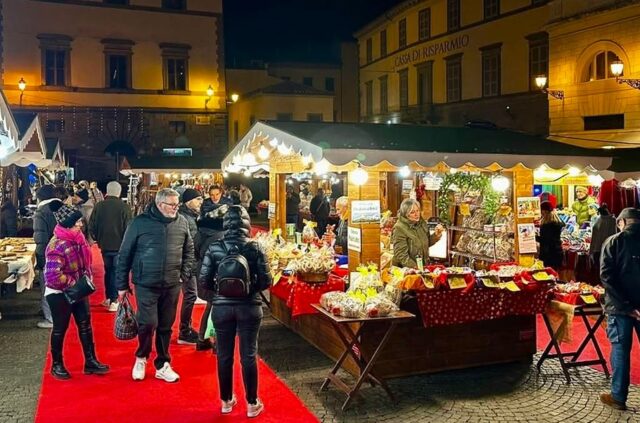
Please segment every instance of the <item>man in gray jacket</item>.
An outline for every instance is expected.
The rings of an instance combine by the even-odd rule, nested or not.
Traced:
[[[135,218],[126,230],[119,252],[116,275],[116,283],[119,297],[123,297],[129,290],[129,274],[131,270],[138,309],[138,335],[139,345],[135,354],[136,358],[131,377],[135,380],[144,380],[146,371],[146,362],[151,352],[154,335],[157,356],[154,362],[156,370],[155,377],[168,382],[177,382],[180,376],[170,367],[169,345],[174,321],[176,317],[181,281],[190,279],[194,268],[194,247],[187,220],[178,214],[179,196],[177,192],[169,188],[158,191],[154,201],[145,212]]]
[[[600,272],[601,282],[605,289],[605,311],[607,315],[607,335],[611,343],[611,363],[613,372],[612,376],[611,391],[600,395],[602,403],[619,410],[625,410],[630,380],[630,361],[633,332],[640,338],[640,210],[633,208],[625,208],[620,214],[617,221],[620,232],[608,238],[604,243],[601,255],[601,267]]]

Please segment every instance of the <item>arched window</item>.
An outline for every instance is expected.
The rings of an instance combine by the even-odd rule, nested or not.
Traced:
[[[620,60],[616,54],[612,51],[600,51],[594,55],[592,60],[588,63],[583,75],[583,82],[587,82],[606,79],[615,77],[611,72],[610,64],[617,60]]]

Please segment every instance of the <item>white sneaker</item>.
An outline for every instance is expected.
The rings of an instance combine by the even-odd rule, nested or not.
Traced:
[[[198,297],[197,298],[194,304],[199,305],[206,305],[207,303],[208,302]]]
[[[37,323],[37,327],[43,329],[49,329],[53,328],[53,324],[51,321],[45,320],[43,320]]]
[[[222,405],[221,410],[222,414],[226,414],[231,413],[231,412],[233,408],[237,403],[237,399],[235,395],[233,395],[231,400],[227,401],[222,401]]]
[[[249,404],[247,404],[247,417],[251,418],[254,417],[258,416],[263,410],[264,412],[264,404],[259,400],[261,399],[257,399],[255,405]]]
[[[108,299],[105,299],[101,304],[103,307],[108,308],[109,308],[109,307],[111,303],[112,302]]]
[[[165,362],[164,366],[160,369],[156,371],[155,377],[170,383],[177,382],[179,379],[179,375],[173,370],[168,362]]]
[[[119,305],[120,304],[116,301],[109,303],[108,310],[110,312],[117,312]]]
[[[146,372],[146,367],[147,359],[143,358],[136,357],[136,359],[132,372],[132,377],[134,381],[140,381],[144,380]]]

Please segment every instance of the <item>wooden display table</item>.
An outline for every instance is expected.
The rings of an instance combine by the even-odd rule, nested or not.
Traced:
[[[568,368],[597,365],[601,365],[607,378],[610,376],[606,361],[604,357],[595,334],[598,329],[603,323],[605,316],[601,305],[576,305],[573,311],[574,315],[580,316],[580,321],[584,324],[587,331],[585,337],[576,351],[570,352],[562,352],[560,345],[559,334],[559,330],[554,331],[549,318],[547,314],[543,314],[545,325],[550,336],[550,340],[537,364],[538,371],[547,359],[557,358],[559,361],[568,384],[572,383]],[[599,359],[591,360],[584,360],[580,361],[580,357],[589,343],[592,343]],[[596,317],[592,325],[589,317]],[[551,353],[552,348],[556,353]],[[569,362],[564,358],[570,358]]]
[[[373,386],[380,385],[386,392],[392,401],[396,401],[393,394],[383,377],[373,374],[372,369],[381,352],[385,347],[395,329],[398,324],[408,322],[416,317],[412,314],[401,310],[387,317],[369,318],[347,318],[333,315],[316,303],[311,306],[318,311],[323,318],[330,322],[344,346],[344,351],[338,359],[336,363],[325,379],[320,389],[322,392],[331,383],[347,394],[347,398],[342,406],[342,410],[346,409],[352,400],[358,393],[364,381],[368,380]],[[360,338],[362,331],[369,326],[387,326],[383,330],[383,334],[372,354],[368,359],[363,356]],[[349,354],[360,368],[360,374],[354,386],[350,387],[339,378],[336,374]],[[359,327],[355,333],[350,325],[359,323]]]

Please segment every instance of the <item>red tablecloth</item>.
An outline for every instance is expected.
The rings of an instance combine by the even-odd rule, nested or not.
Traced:
[[[318,312],[310,306],[313,304],[319,303],[321,295],[327,292],[336,291],[345,291],[346,288],[344,279],[331,273],[327,282],[323,284],[309,284],[299,281],[295,276],[290,278],[283,275],[277,284],[271,288],[271,294],[286,302],[287,306],[291,309],[292,318],[306,314],[313,314]]]
[[[540,289],[529,289],[517,292],[512,292],[505,289],[486,289],[478,288],[466,293],[459,291],[425,291],[416,293],[419,307],[425,327],[459,324],[476,321],[497,319],[513,315],[532,315],[543,313],[549,300],[548,287],[542,285]]]

